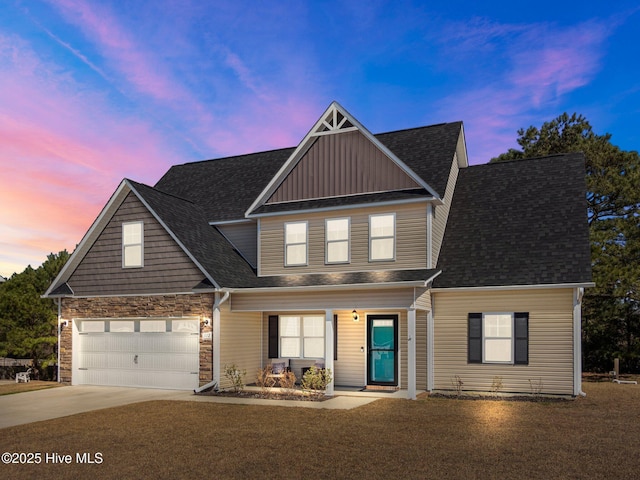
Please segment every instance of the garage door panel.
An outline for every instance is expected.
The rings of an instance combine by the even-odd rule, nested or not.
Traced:
[[[77,358],[79,363],[74,373],[79,384],[86,384],[181,389],[192,389],[198,387],[199,375],[199,334],[191,333],[199,327],[197,320],[180,320],[181,331],[177,332],[169,331],[161,332],[161,325],[170,323],[164,320],[152,320],[140,331],[143,320],[135,324],[135,332],[119,332],[89,331],[78,336],[79,353]],[[130,325],[131,320],[117,319],[118,325]]]

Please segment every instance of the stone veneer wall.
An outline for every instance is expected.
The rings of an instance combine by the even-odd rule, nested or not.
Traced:
[[[62,298],[62,320],[67,320],[70,324],[61,331],[60,357],[60,382],[71,384],[72,368],[72,343],[73,319],[99,318],[156,317],[198,317],[211,319],[214,299],[214,294],[184,294],[180,295],[159,295],[111,297],[77,298]],[[200,334],[200,360],[199,379],[200,385],[210,382],[212,378],[212,340],[203,341]],[[201,333],[212,331],[212,327],[201,324]]]

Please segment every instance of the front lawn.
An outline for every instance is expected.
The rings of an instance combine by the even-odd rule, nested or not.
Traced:
[[[379,478],[387,480],[404,478],[463,479],[618,479],[638,477],[637,454],[640,448],[640,386],[605,383],[585,383],[586,398],[563,402],[526,402],[424,398],[414,401],[384,399],[351,411],[324,410],[186,402],[156,401],[105,410],[0,430],[0,452],[42,452],[41,465],[2,465],[3,477],[15,479],[52,478],[140,479],[175,478],[202,479],[251,478]],[[45,463],[45,454],[73,455],[72,465]],[[77,453],[88,453],[84,460],[102,458],[101,464],[77,464]]]
[[[51,388],[60,386],[57,382],[44,381],[33,380],[29,382],[16,383],[14,382],[8,383],[4,383],[0,384],[0,395],[5,395],[25,392],[30,391]]]

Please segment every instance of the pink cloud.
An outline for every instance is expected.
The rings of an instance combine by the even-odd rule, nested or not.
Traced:
[[[518,129],[547,120],[560,113],[554,109],[567,94],[589,83],[600,70],[604,43],[618,20],[598,22],[592,21],[565,28],[554,25],[540,24],[513,26],[473,21],[469,30],[455,28],[456,35],[463,40],[464,48],[454,44],[450,50],[457,55],[464,49],[464,55],[473,54],[472,45],[466,43],[464,39],[480,39],[480,49],[498,50],[498,46],[503,46],[501,53],[505,68],[496,72],[489,82],[469,84],[466,90],[447,97],[440,102],[436,111],[440,118],[464,121],[470,159],[470,163],[484,163],[511,148],[518,148],[516,141]]]

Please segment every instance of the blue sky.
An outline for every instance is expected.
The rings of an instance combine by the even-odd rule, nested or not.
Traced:
[[[331,101],[337,100],[373,133],[457,120],[463,120],[471,164],[482,163],[516,145],[517,129],[552,119],[563,112],[584,114],[599,134],[610,132],[614,143],[626,150],[639,149],[640,89],[640,9],[634,1],[537,2],[526,8],[515,8],[513,2],[416,2],[172,1],[6,0],[0,4],[0,243],[0,274],[6,276],[43,262],[49,252],[74,248],[124,176],[153,185],[172,164],[296,145]]]

